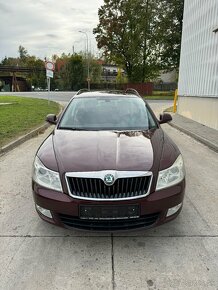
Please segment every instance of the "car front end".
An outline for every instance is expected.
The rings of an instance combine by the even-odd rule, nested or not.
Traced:
[[[62,130],[58,125],[53,132],[40,147],[34,160],[32,186],[36,210],[42,219],[52,224],[67,228],[73,228],[85,230],[105,231],[128,230],[154,227],[172,220],[180,213],[183,203],[185,188],[185,172],[183,159],[177,147],[173,142],[163,131],[158,124],[147,130],[67,130],[65,125]]]

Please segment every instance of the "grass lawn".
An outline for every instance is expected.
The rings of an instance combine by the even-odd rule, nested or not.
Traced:
[[[174,106],[170,107],[164,110],[164,112],[169,112],[173,113],[173,107]]]
[[[175,92],[173,91],[153,91],[153,95],[151,96],[144,96],[145,99],[156,100],[174,100],[174,96]]]
[[[152,100],[174,100],[174,96],[169,96],[171,95],[166,96],[154,95],[150,96],[144,96],[145,99]]]
[[[47,114],[52,113],[57,114],[59,111],[59,105],[51,100],[49,105],[48,101],[39,99],[9,96],[0,96],[0,147],[1,147],[12,141],[16,138],[24,134],[41,125],[45,122],[45,118]],[[11,103],[6,105],[2,105],[2,103]]]

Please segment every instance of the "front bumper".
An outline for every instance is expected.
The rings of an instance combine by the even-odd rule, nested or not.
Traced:
[[[181,208],[174,214],[167,217],[168,209],[173,207],[183,202],[185,187],[185,179],[181,182],[174,186],[151,193],[147,196],[143,198],[134,200],[114,201],[99,201],[101,202],[81,200],[70,197],[69,195],[44,188],[33,182],[33,195],[35,203],[42,208],[50,210],[52,215],[52,219],[46,217],[37,211],[40,217],[47,222],[66,228],[74,228],[88,230],[106,231],[127,230],[141,228],[148,228],[157,226],[176,218],[180,212]],[[140,217],[126,220],[121,219],[117,220],[88,220],[80,219],[79,214],[79,209],[80,205],[127,205],[138,204],[140,209]]]

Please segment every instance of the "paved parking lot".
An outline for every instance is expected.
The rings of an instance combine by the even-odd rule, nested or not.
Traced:
[[[217,208],[218,200],[218,154],[168,125],[162,126],[175,141],[181,150],[185,160],[187,175],[187,186],[184,207],[179,217],[174,221],[154,229],[120,233],[119,234],[84,232],[73,230],[67,230],[50,225],[40,220],[35,213],[31,191],[31,169],[34,155],[39,145],[49,132],[50,129],[43,134],[28,141],[0,158],[0,255],[1,259],[0,278],[0,289],[90,289],[218,289],[218,212]]]

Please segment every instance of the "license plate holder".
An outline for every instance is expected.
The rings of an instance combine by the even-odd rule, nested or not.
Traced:
[[[80,208],[80,219],[99,220],[107,220],[124,219],[128,219],[139,218],[140,214],[139,213],[139,205],[110,205],[103,205],[105,206],[97,205],[81,205]]]

